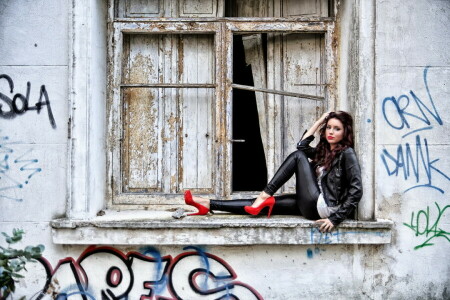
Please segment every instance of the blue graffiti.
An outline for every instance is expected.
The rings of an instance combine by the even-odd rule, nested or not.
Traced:
[[[307,257],[308,259],[312,259],[314,256],[315,255],[320,255],[320,253],[326,251],[325,249],[320,249],[319,247],[315,247],[314,250],[310,248],[307,249]]]
[[[230,275],[226,273],[213,274],[216,281],[217,280],[215,288],[223,288],[226,293],[219,299],[236,299],[232,292],[234,285],[231,280]],[[183,248],[183,250],[195,250],[198,254],[202,261],[205,266],[205,274],[212,274],[210,266],[209,259],[205,251],[199,247],[193,246],[188,246]],[[209,276],[205,276],[204,280],[200,287],[204,291],[208,291],[208,280]]]
[[[427,77],[430,66],[426,66],[423,72],[423,79],[424,85],[428,98],[427,104],[421,99],[417,95],[414,91],[410,90],[409,95],[403,94],[396,98],[393,96],[384,98],[382,105],[382,111],[385,120],[390,127],[396,130],[408,129],[408,131],[401,136],[404,138],[415,134],[415,152],[413,151],[414,147],[410,143],[398,144],[396,153],[391,153],[386,149],[382,150],[380,156],[388,176],[402,176],[404,180],[410,179],[415,181],[403,191],[406,192],[418,188],[429,188],[434,189],[443,194],[444,190],[436,185],[436,178],[443,178],[450,181],[450,177],[436,165],[440,159],[432,156],[429,150],[427,138],[421,138],[420,134],[433,129],[435,125],[443,126],[443,122],[436,107],[435,102],[431,94]],[[412,128],[412,122],[420,128]]]
[[[327,244],[340,243],[342,237],[349,235],[362,235],[360,234],[369,235],[374,235],[384,237],[386,233],[377,231],[375,232],[350,231],[342,231],[338,229],[331,232],[327,232],[323,233],[316,227],[311,227],[310,232],[310,240],[311,244]]]
[[[420,136],[416,135],[415,155],[414,155],[409,142],[404,145],[398,144],[396,156],[390,153],[385,149],[382,150],[381,159],[389,176],[399,176],[399,174],[403,174],[403,178],[406,180],[412,176],[414,176],[416,184],[406,189],[404,192],[407,192],[413,189],[422,187],[435,189],[444,194],[444,190],[438,187],[433,184],[434,175],[439,175],[450,181],[450,177],[434,165],[440,159],[430,159],[430,156],[427,139],[423,138],[423,145],[422,145]],[[422,178],[425,178],[426,182],[420,183]]]
[[[57,296],[56,300],[65,300],[69,299],[69,297],[77,295],[86,296],[91,300],[96,300],[95,297],[90,294],[86,292],[82,292],[78,291],[79,292],[74,292],[67,294],[63,293],[59,293]]]
[[[418,121],[424,125],[428,125],[428,127],[422,128],[417,130],[427,130],[431,129],[430,125],[432,124],[429,118],[425,112],[432,116],[439,126],[444,124],[437,110],[428,85],[427,76],[429,65],[424,69],[423,76],[424,84],[426,89],[430,104],[432,108],[430,109],[411,89],[409,93],[414,101],[411,101],[409,95],[402,94],[397,98],[393,96],[384,98],[382,105],[383,116],[386,122],[393,128],[397,130],[401,130],[405,127],[409,129],[411,128],[410,122],[408,119]],[[414,102],[416,108],[420,111],[420,114],[413,112],[414,108],[409,105]],[[393,115],[387,115],[389,108],[394,111]]]
[[[152,257],[157,260],[156,261],[156,278],[161,278],[159,281],[155,282],[151,282],[152,284],[152,288],[157,295],[163,293],[166,288],[168,284],[168,277],[165,273],[164,267],[163,264],[163,259],[159,251],[159,250],[154,247],[150,246],[146,246],[141,248],[140,249],[140,253],[144,254],[143,255]]]
[[[206,274],[210,274],[210,266],[208,258],[206,255],[204,250],[198,247],[194,246],[186,246],[188,247],[184,247],[183,250],[195,250],[198,254],[201,259],[202,257],[202,260],[205,266],[206,272]],[[205,276],[204,282],[203,283],[201,287],[202,288],[205,290],[209,289],[208,288],[208,276]]]
[[[32,149],[22,155],[18,158],[14,160],[14,163],[18,164],[21,163],[27,163],[23,165],[22,165],[19,170],[22,171],[32,171],[27,177],[27,178],[28,179],[32,179],[30,178],[37,173],[42,171],[42,169],[40,168],[29,168],[27,167],[38,162],[38,160],[36,159],[21,159],[25,156],[32,151]],[[29,183],[27,179],[24,183],[27,184]]]
[[[15,155],[14,150],[14,145],[19,143],[17,142],[11,142],[7,136],[2,136],[0,139],[0,198],[18,201],[18,202],[23,201],[23,199],[12,196],[9,192],[15,189],[23,189],[28,184],[30,179],[37,173],[42,172],[41,168],[33,166],[40,161],[34,158],[26,158],[33,149],[31,149],[14,159]],[[17,173],[20,175],[17,177]]]
[[[66,300],[70,298],[72,296],[79,295],[81,296],[83,300],[96,300],[96,299],[93,295],[93,293],[85,290],[78,290],[81,288],[77,285],[70,285],[62,290],[62,291],[58,293],[55,299],[58,300]]]

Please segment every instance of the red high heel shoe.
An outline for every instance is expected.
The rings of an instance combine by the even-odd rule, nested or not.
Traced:
[[[198,209],[198,213],[188,214],[188,216],[199,215],[206,215],[209,211],[210,210],[206,207],[200,204],[193,201],[193,198],[191,193],[190,190],[186,190],[184,194],[185,202],[188,206],[189,205],[196,207]]]
[[[268,198],[257,207],[247,206],[244,207],[245,211],[250,214],[253,215],[258,215],[261,211],[261,210],[267,206],[269,207],[268,216],[269,219],[274,205],[275,203],[275,199],[273,196]]]

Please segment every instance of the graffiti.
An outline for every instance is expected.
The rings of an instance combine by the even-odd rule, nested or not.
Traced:
[[[90,300],[95,299],[138,299],[142,300],[163,299],[264,299],[257,291],[248,285],[236,280],[237,276],[235,272],[224,260],[197,247],[184,247],[185,252],[173,258],[169,255],[163,257],[154,247],[145,247],[138,251],[131,251],[126,254],[112,247],[101,247],[91,246],[86,249],[77,260],[69,257],[59,261],[56,267],[52,269],[51,265],[45,258],[39,259],[46,273],[42,278],[45,278],[44,288],[34,299],[42,299],[50,294],[55,299],[67,299],[71,296],[76,296],[80,299]]]
[[[342,231],[337,228],[330,232],[321,232],[318,227],[311,227],[310,232],[310,240],[311,244],[327,244],[340,243],[342,237],[349,235],[358,235],[362,234],[367,235],[374,235],[383,237],[386,233],[377,231],[372,232],[356,231]]]
[[[415,134],[415,149],[410,143],[398,144],[396,153],[391,153],[387,149],[383,149],[380,156],[388,176],[402,176],[405,181],[410,180],[411,185],[404,190],[405,193],[416,188],[429,188],[437,190],[441,193],[445,193],[443,188],[436,185],[436,178],[443,178],[450,181],[450,178],[437,164],[440,159],[435,157],[430,153],[427,138],[421,138],[420,133],[431,130],[437,125],[441,126],[443,123],[430,91],[427,76],[430,67],[426,67],[423,72],[423,80],[428,99],[427,103],[418,97],[414,91],[410,90],[409,95],[403,94],[396,98],[393,96],[384,98],[382,105],[383,116],[388,125],[395,130],[409,130],[401,138],[405,138],[411,135]],[[412,123],[420,128],[412,129]]]
[[[4,103],[1,103],[0,104],[0,118],[8,119],[12,119],[19,115],[21,115],[31,110],[35,110],[39,115],[42,109],[45,105],[47,109],[47,114],[52,128],[56,129],[56,123],[52,111],[50,101],[45,85],[41,85],[40,90],[39,98],[34,106],[29,106],[29,98],[31,87],[31,83],[27,81],[27,86],[26,95],[19,93],[15,94],[12,99],[5,94],[0,92],[0,98]],[[14,82],[8,75],[4,74],[0,74],[0,80],[3,79],[8,83],[10,95],[14,93]],[[4,109],[4,104],[8,107],[5,111]]]
[[[403,94],[398,97],[385,97],[382,103],[382,111],[384,119],[391,128],[397,131],[404,130],[402,139],[415,136],[415,141],[410,143],[406,142],[397,146],[396,151],[391,153],[386,149],[381,150],[381,159],[388,176],[399,176],[410,183],[403,193],[419,188],[431,188],[445,195],[444,186],[446,181],[450,181],[450,177],[438,165],[440,158],[430,151],[428,139],[420,136],[434,129],[434,126],[442,126],[443,122],[431,93],[427,76],[431,67],[425,67],[423,74],[423,82],[427,97],[426,102],[418,97],[416,92],[410,90],[408,94]],[[437,216],[433,224],[429,206],[425,210],[421,210],[416,213],[412,212],[410,223],[402,223],[415,232],[416,237],[422,237],[426,240],[413,248],[417,250],[424,247],[433,245],[432,240],[441,237],[449,241],[449,233],[441,228],[439,223],[444,212],[450,205],[445,206],[442,210],[439,205],[435,202],[437,209]]]
[[[387,123],[393,128],[397,130],[401,130],[406,126],[407,129],[411,128],[409,120],[417,120],[423,124],[428,126],[414,131],[415,132],[422,130],[428,130],[432,128],[428,127],[432,124],[425,111],[432,116],[438,125],[444,125],[437,110],[430,92],[428,84],[427,77],[429,67],[425,67],[423,74],[424,86],[425,86],[431,107],[431,110],[411,89],[409,93],[414,101],[415,107],[410,106],[411,102],[409,97],[407,95],[403,94],[397,98],[393,96],[384,98],[382,105],[383,116]],[[393,115],[388,115],[388,111],[393,111]]]
[[[320,255],[320,253],[326,251],[325,249],[321,249],[318,247],[314,247],[314,250],[310,248],[307,249],[307,257],[308,259],[312,259],[315,255]]]
[[[34,158],[29,158],[29,154],[34,150],[30,149],[22,154],[17,155],[15,151],[14,146],[19,143],[10,141],[8,136],[0,136],[0,199],[8,199],[18,201],[23,201],[23,199],[17,197],[15,191],[17,189],[23,189],[34,175],[42,171],[43,170],[35,165],[39,161]]]
[[[430,213],[430,209],[428,205],[426,210],[421,210],[416,213],[412,212],[411,217],[410,223],[402,223],[406,226],[415,232],[415,237],[421,236],[427,239],[422,243],[414,247],[415,250],[428,246],[434,245],[435,244],[430,242],[434,239],[441,237],[445,239],[450,242],[450,232],[446,231],[440,227],[440,222],[443,215],[446,209],[450,208],[450,205],[447,205],[441,210],[440,206],[435,202],[437,210],[437,215],[435,219],[434,224]]]
[[[434,185],[432,180],[437,176],[441,176],[450,181],[450,177],[448,176],[434,165],[440,159],[434,159],[430,160],[430,156],[427,139],[423,138],[423,145],[419,135],[416,135],[415,155],[413,155],[410,144],[406,142],[405,146],[398,144],[396,156],[393,155],[385,149],[382,150],[381,159],[389,176],[403,174],[403,178],[406,180],[412,176],[414,176],[416,184],[406,189],[404,192],[407,192],[413,189],[423,187],[435,189],[444,194],[444,190]],[[434,178],[433,175],[437,175]]]

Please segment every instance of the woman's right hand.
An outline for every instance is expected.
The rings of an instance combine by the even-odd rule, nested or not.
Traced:
[[[303,140],[308,137],[315,134],[315,133],[324,122],[330,113],[331,112],[326,112],[313,124],[311,128],[304,133],[301,140]]]
[[[325,121],[325,120],[328,116],[330,113],[330,111],[323,113],[321,117],[320,117],[318,121],[322,122]]]

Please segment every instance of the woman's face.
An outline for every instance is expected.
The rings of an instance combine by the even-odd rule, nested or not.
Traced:
[[[344,134],[344,130],[343,125],[341,121],[335,118],[331,118],[327,123],[325,133],[325,137],[330,145],[330,148],[333,149],[343,138]]]

